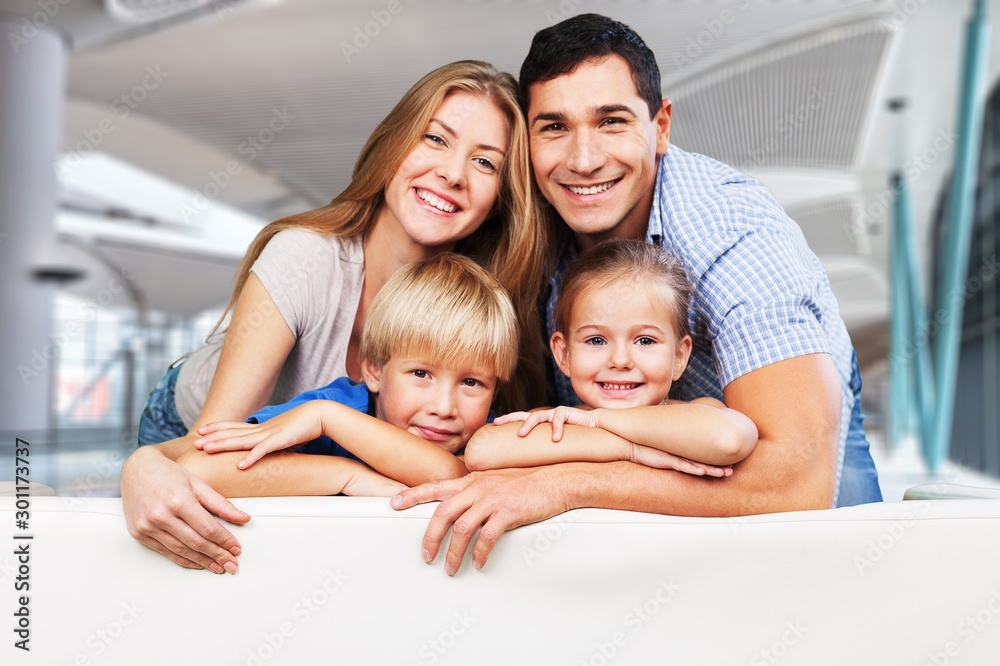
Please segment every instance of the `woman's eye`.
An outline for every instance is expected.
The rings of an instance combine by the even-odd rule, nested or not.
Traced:
[[[486,158],[479,157],[474,159],[475,162],[487,170],[491,173],[496,173],[498,170],[495,164]]]
[[[424,138],[429,141],[443,146],[445,143],[444,139],[440,136],[433,134],[428,133],[424,135]]]

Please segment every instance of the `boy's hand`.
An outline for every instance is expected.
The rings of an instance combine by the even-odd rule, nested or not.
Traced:
[[[599,427],[596,411],[587,411],[576,408],[562,406],[551,409],[531,412],[515,412],[496,418],[493,423],[497,425],[519,421],[524,421],[524,424],[517,433],[519,437],[524,437],[539,423],[548,422],[552,423],[552,442],[559,442],[562,437],[564,424],[592,427]]]
[[[685,473],[699,476],[726,477],[731,476],[733,472],[732,467],[719,467],[697,462],[671,454],[655,448],[633,443],[630,461],[650,467],[662,469],[671,469]]]
[[[237,464],[239,469],[246,469],[269,453],[287,448],[316,439],[324,434],[320,411],[315,404],[306,403],[274,418],[259,424],[231,421],[219,422],[208,424],[198,429],[199,438],[194,445],[207,453],[247,450],[250,452]]]

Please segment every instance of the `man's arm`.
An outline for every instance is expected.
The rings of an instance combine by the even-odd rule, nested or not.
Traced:
[[[490,473],[480,473],[451,482],[438,482],[403,491],[391,504],[399,510],[426,501],[442,500],[427,529],[422,544],[426,561],[434,559],[449,527],[455,527],[445,560],[446,572],[455,572],[476,529],[482,528],[474,549],[473,561],[476,568],[482,567],[498,538],[508,529],[545,519],[573,508],[594,507],[693,516],[728,516],[832,507],[835,488],[835,471],[839,439],[841,390],[833,361],[828,354],[811,354],[768,365],[731,382],[724,391],[726,405],[747,415],[758,428],[759,442],[733,476],[721,479],[699,477],[627,463],[571,463],[536,469],[517,477],[490,478]]]

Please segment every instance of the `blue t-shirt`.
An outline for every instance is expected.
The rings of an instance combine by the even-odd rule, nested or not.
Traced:
[[[313,400],[330,400],[344,405],[373,417],[376,415],[375,398],[364,383],[355,383],[347,377],[341,377],[326,386],[303,393],[283,404],[266,406],[247,418],[247,423],[261,423],[284,413],[293,408]],[[296,452],[310,454],[331,455],[363,461],[325,435],[306,444]]]

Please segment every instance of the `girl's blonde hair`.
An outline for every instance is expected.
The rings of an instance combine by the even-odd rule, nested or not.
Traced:
[[[461,61],[442,66],[426,75],[408,91],[372,133],[358,157],[349,186],[326,206],[277,220],[262,229],[249,248],[238,271],[234,291],[216,330],[237,301],[254,262],[274,235],[288,228],[304,228],[340,237],[365,236],[371,229],[384,202],[384,188],[426,131],[430,119],[448,95],[459,92],[479,95],[493,102],[505,117],[510,133],[508,152],[502,166],[498,200],[489,217],[475,233],[457,243],[454,251],[475,258],[492,273],[511,296],[521,326],[520,337],[522,341],[518,367],[512,380],[506,384],[497,406],[506,411],[540,405],[544,395],[543,345],[536,300],[542,281],[550,233],[539,211],[538,196],[532,183],[527,128],[517,102],[515,78],[481,61]]]
[[[505,382],[512,376],[518,360],[518,333],[517,316],[509,296],[495,278],[469,258],[451,253],[442,253],[433,257],[406,265],[393,274],[374,299],[365,320],[360,349],[360,359],[381,368],[394,356],[419,356],[428,363],[454,368],[476,368]]]
[[[566,271],[554,313],[554,326],[556,331],[567,332],[573,307],[582,294],[591,289],[600,289],[616,283],[651,288],[656,296],[660,297],[669,310],[674,331],[679,340],[689,334],[688,317],[690,300],[693,292],[687,273],[679,259],[659,247],[644,240],[614,239],[602,243],[581,254]]]

